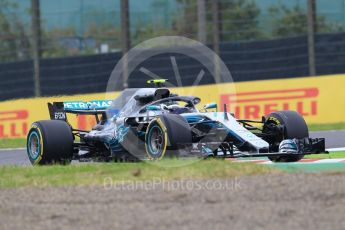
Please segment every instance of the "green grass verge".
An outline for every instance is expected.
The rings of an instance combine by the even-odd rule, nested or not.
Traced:
[[[345,123],[343,122],[339,123],[325,124],[308,124],[309,131],[319,131],[336,130],[345,130]]]
[[[321,159],[325,159],[330,158],[328,159],[339,158],[345,158],[345,152],[332,152],[328,154],[318,154],[306,155],[305,158]]]
[[[225,178],[248,175],[274,173],[281,172],[273,168],[252,164],[242,163],[240,164],[222,160],[201,160],[187,165],[185,160],[165,160],[154,164],[145,162],[135,163],[119,163],[115,164],[111,163],[77,164],[76,165],[60,166],[59,165],[35,167],[6,166],[0,167],[0,188],[34,187],[57,186],[80,186],[103,185],[103,183],[117,183],[129,181],[143,181],[158,180],[163,181],[189,179],[198,179]],[[179,164],[185,164],[185,166],[171,167],[174,163]],[[169,167],[164,167],[168,163]]]
[[[25,147],[26,145],[26,139],[24,138],[15,138],[13,139],[0,139],[0,149],[3,148],[18,148]]]

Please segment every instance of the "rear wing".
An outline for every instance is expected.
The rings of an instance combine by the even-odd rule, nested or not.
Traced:
[[[86,102],[80,101],[74,101],[58,102],[48,103],[48,108],[50,116],[50,119],[55,120],[63,120],[67,122],[67,115],[65,114],[69,113],[79,115],[95,115],[97,122],[99,122],[99,118],[98,115],[102,115],[102,120],[106,118],[106,113],[108,108],[111,106],[112,102],[111,100],[95,100],[93,101]],[[110,110],[110,112],[115,114],[119,112],[118,110]]]

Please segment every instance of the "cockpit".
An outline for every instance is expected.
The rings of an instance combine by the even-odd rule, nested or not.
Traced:
[[[200,102],[200,98],[196,97],[188,96],[180,96],[171,93],[169,89],[165,88],[143,88],[141,89],[127,89],[122,92],[120,96],[115,99],[109,109],[111,111],[118,111],[116,115],[123,117],[136,116],[147,112],[148,110],[147,106],[151,106],[152,110],[177,114],[187,113],[191,112],[195,112],[199,111],[194,106]]]
[[[167,112],[175,114],[190,113],[198,112],[197,108],[194,106],[200,103],[200,98],[191,96],[172,96],[170,97],[161,99],[153,102],[144,106],[139,111],[139,113],[143,113],[148,111],[149,110],[156,111],[160,111]]]
[[[140,88],[142,89],[134,88],[126,89],[113,101],[111,107],[110,105],[109,111],[117,111],[116,113],[120,116],[131,116],[136,113],[144,106],[158,100],[170,97],[172,95],[168,89],[164,88]]]

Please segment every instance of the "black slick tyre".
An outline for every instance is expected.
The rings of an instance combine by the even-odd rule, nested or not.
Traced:
[[[278,146],[281,141],[285,139],[294,139],[294,138],[298,139],[309,138],[309,133],[307,125],[303,117],[298,113],[294,111],[285,110],[283,111],[273,112],[267,116],[264,128],[265,130],[265,125],[271,124],[280,125],[284,126],[284,130],[281,136],[276,137],[277,142],[276,146]],[[271,161],[276,162],[296,162],[300,160],[305,156],[301,155],[295,155],[291,154],[287,156],[276,156],[268,157]],[[277,147],[273,151],[278,151]]]
[[[70,163],[72,159],[73,153],[73,136],[71,128],[66,122],[57,120],[44,120],[42,121],[38,121],[33,123],[31,127],[27,136],[27,151],[28,157],[30,161],[33,165],[44,165],[56,163],[62,164]]]
[[[172,157],[178,157],[181,150],[187,147],[192,144],[192,135],[191,129],[188,123],[182,116],[175,114],[165,114],[153,119],[149,124],[145,136],[145,150],[148,158],[150,159],[157,160],[161,159],[165,156]]]

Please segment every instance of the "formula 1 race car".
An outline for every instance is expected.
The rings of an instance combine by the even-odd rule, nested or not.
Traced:
[[[307,154],[325,153],[325,140],[321,138],[309,138],[308,128],[302,116],[295,111],[282,111],[274,112],[258,121],[236,119],[232,113],[227,112],[227,107],[223,104],[223,112],[218,112],[217,103],[211,103],[204,106],[202,112],[195,107],[201,102],[200,98],[193,96],[179,96],[170,92],[169,88],[157,87],[156,88],[126,89],[114,101],[68,102],[61,102],[47,103],[51,120],[38,121],[33,123],[27,137],[27,153],[32,164],[68,163],[72,160],[87,161],[121,161],[158,160],[164,157],[217,157],[222,158],[253,157],[260,157],[265,156],[275,162],[297,162]],[[90,130],[81,130],[71,127],[67,118],[67,114],[86,115],[93,115],[98,123]],[[161,85],[165,80],[152,80],[148,81]]]

